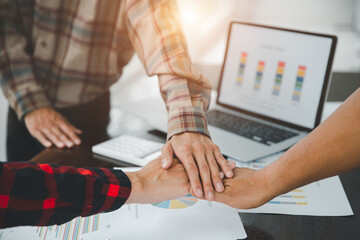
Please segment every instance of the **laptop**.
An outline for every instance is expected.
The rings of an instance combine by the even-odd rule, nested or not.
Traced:
[[[230,25],[225,55],[217,93],[216,106],[207,113],[210,134],[214,143],[218,145],[224,155],[245,162],[250,161],[287,149],[303,138],[317,126],[320,122],[337,41],[336,36],[313,33],[233,21]]]

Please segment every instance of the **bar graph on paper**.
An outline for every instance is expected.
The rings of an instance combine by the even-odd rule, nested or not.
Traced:
[[[29,240],[95,240],[105,238],[111,235],[111,215],[107,214],[97,214],[92,216],[86,217],[79,217],[61,225],[57,225],[40,227],[21,227],[5,229],[4,231],[0,231],[0,240],[14,240],[23,239],[25,235]]]
[[[274,204],[293,205],[297,205],[304,206],[308,205],[306,193],[305,193],[304,189],[296,189],[286,194],[280,195],[267,203],[270,204]]]
[[[77,240],[81,239],[80,236],[84,236],[85,234],[94,232],[98,231],[101,219],[101,215],[95,215],[88,217],[80,217],[76,218],[69,222],[61,225],[57,225],[45,227],[37,227],[36,233],[41,240],[57,239],[66,240]]]
[[[265,213],[288,214],[304,215],[335,216],[352,215],[353,213],[341,184],[339,177],[334,177],[325,179],[296,189],[287,193],[281,194],[258,208],[248,209],[239,209],[238,212],[253,213]],[[244,168],[248,168],[256,170],[260,170],[278,159],[282,156],[284,152],[280,152],[257,160],[256,161],[246,162],[235,161],[237,167]],[[338,206],[335,208],[332,206]]]
[[[309,200],[312,199],[312,192],[302,188],[300,188],[292,191],[288,193],[280,195],[277,197],[268,202],[266,205],[274,205],[295,206],[305,206],[309,205]],[[254,169],[254,170],[258,170],[263,168],[279,158],[283,153],[283,152],[275,154],[271,156],[259,159],[255,161],[247,162],[242,162],[236,161],[236,165],[237,167]]]

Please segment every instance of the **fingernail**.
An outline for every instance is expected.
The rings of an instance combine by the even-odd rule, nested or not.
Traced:
[[[64,144],[63,143],[59,143],[59,147],[64,147]]]
[[[208,199],[213,199],[214,195],[210,190],[207,195]]]
[[[221,170],[219,173],[219,177],[222,179],[224,179],[224,177],[225,177],[223,172]]]
[[[197,188],[197,192],[196,190],[197,197],[202,197],[203,195],[202,191],[200,188],[198,190]]]
[[[224,190],[223,185],[222,183],[218,182],[216,185],[217,190],[220,192]]]
[[[232,171],[228,170],[226,173],[227,177],[232,177]]]
[[[45,144],[46,147],[50,147],[51,145],[51,143],[47,142]]]
[[[162,161],[162,168],[164,168],[168,165],[169,161],[170,160],[164,159]]]
[[[229,167],[233,167],[234,165],[234,161],[228,161],[227,164]]]
[[[80,140],[76,139],[75,142],[75,144],[79,145],[81,142]]]

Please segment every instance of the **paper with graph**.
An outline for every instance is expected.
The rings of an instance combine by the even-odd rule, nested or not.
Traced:
[[[222,239],[234,240],[237,239],[243,239],[247,237],[237,210],[222,204],[200,200],[190,196],[154,204],[133,204],[125,206],[113,213],[113,224],[112,239],[123,239],[140,240],[147,239],[151,240],[166,239],[176,240],[193,239],[215,240]]]
[[[280,214],[301,215],[324,216],[343,216],[354,215],[340,180],[338,176],[329,178],[315,182],[297,189],[285,194],[278,196],[262,206],[257,208],[246,210],[239,209],[238,212],[253,213],[271,213]],[[236,161],[237,166],[246,168],[259,169],[264,167],[271,163],[280,157],[284,153],[279,153],[259,160],[246,163]]]
[[[111,234],[111,229],[112,221],[110,213],[105,214],[97,214],[92,216],[86,217],[79,217],[72,220],[66,223],[61,225],[57,225],[41,227],[19,227],[9,228],[4,230],[0,230],[0,240],[17,240],[21,239],[36,240],[94,240],[110,238]]]
[[[247,236],[237,210],[223,204],[219,203],[200,200],[189,194],[181,198],[150,204],[131,204],[123,207],[113,213],[113,224],[112,239],[124,239],[139,240],[146,239],[150,240],[167,239],[175,240],[192,239],[203,239],[210,240],[227,239],[231,240],[238,239],[245,239]],[[113,168],[122,170],[125,172],[131,172],[139,170],[141,168]]]

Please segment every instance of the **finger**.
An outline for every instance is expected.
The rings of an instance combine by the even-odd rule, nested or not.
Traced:
[[[163,147],[161,150],[161,164],[162,168],[166,170],[167,169],[170,167],[173,161],[173,151],[172,146],[170,142],[167,142]]]
[[[82,134],[83,133],[82,130],[81,130],[77,128],[73,127],[75,132],[78,134]]]
[[[57,127],[53,127],[52,130],[52,131],[58,138],[59,140],[69,148],[73,147],[74,145],[74,144],[66,135],[61,129]]]
[[[210,168],[211,177],[213,185],[214,185],[217,192],[222,192],[224,189],[224,187],[220,178],[219,170],[218,165],[215,159],[211,150],[211,148],[207,153],[206,158]]]
[[[200,198],[204,196],[203,195],[202,186],[200,181],[198,169],[192,156],[190,153],[188,153],[181,159],[179,159],[183,164],[186,171],[189,177],[190,182],[192,187],[193,192],[194,192],[196,197]]]
[[[204,191],[205,198],[209,200],[213,200],[214,196],[214,192],[213,185],[211,180],[211,176],[209,166],[207,161],[206,160],[205,156],[205,152],[201,151],[202,150],[197,150],[197,152],[195,155],[196,161],[199,168],[200,175]]]
[[[43,128],[45,129],[42,129],[42,132],[47,138],[48,139],[59,148],[63,148],[65,146],[63,142],[61,141],[60,140],[52,131],[47,128]]]
[[[36,131],[33,135],[41,144],[47,148],[51,147],[52,144],[40,131]]]
[[[236,164],[235,161],[231,160],[227,160],[227,164],[231,169],[235,169],[236,168]]]
[[[72,142],[73,144],[80,145],[81,143],[81,141],[79,137],[77,136],[73,126],[69,124],[65,123],[63,123],[59,125],[59,126],[62,132],[64,132]]]
[[[223,172],[221,171],[220,170],[219,175],[220,179],[224,179],[224,177],[225,177]]]
[[[192,188],[190,190],[190,194],[194,197],[195,197],[197,198],[199,197],[196,197],[196,196]],[[202,197],[200,198],[198,199],[206,200],[204,199],[206,198]]]
[[[233,175],[232,169],[229,167],[228,162],[223,156],[220,151],[218,147],[216,145],[214,152],[214,153],[216,160],[222,171],[225,175],[226,177],[231,178]]]
[[[83,133],[82,130],[81,130],[77,128],[66,120],[65,120],[67,124],[68,125],[69,125],[76,134],[82,134]]]

